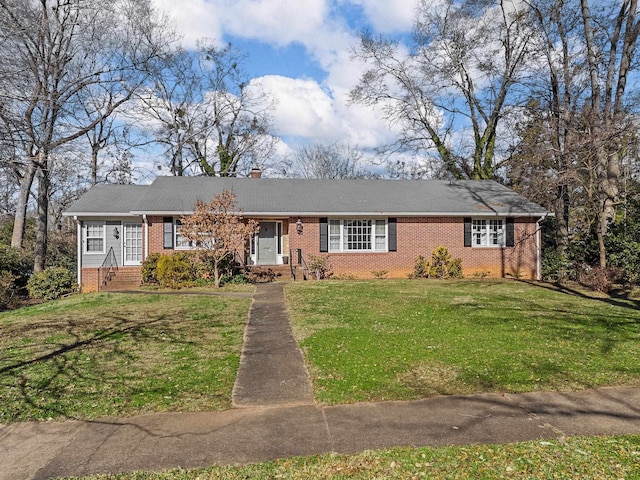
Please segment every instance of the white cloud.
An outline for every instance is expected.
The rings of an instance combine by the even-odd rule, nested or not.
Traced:
[[[174,0],[152,0],[153,4],[158,11],[165,13],[171,17],[174,21],[174,25],[178,33],[183,35],[183,43],[185,47],[194,47],[199,39],[205,38],[209,38],[221,43],[223,36],[222,26],[223,18],[219,15],[220,9],[215,6],[211,3],[205,0],[185,0],[178,2]]]
[[[367,18],[376,32],[385,34],[409,31],[413,24],[418,0],[396,0],[392,1],[370,0],[353,0],[353,3],[361,6]]]
[[[312,78],[296,79],[275,75],[255,79],[267,93],[271,93],[278,102],[274,114],[276,133],[290,141],[290,148],[296,143],[322,143],[345,142],[365,148],[372,148],[390,140],[393,134],[379,113],[368,107],[349,105],[349,92],[357,83],[365,67],[350,57],[351,48],[357,43],[359,32],[350,30],[348,19],[337,16],[338,9],[332,8],[339,2],[345,1],[362,8],[365,18],[378,32],[386,33],[410,30],[414,15],[416,0],[397,0],[393,3],[376,0],[309,0],[293,2],[289,0],[184,0],[177,2],[170,0],[152,0],[159,9],[165,11],[176,19],[176,28],[185,35],[184,43],[186,47],[194,46],[198,38],[209,37],[222,44],[230,37],[261,41],[276,46],[285,46],[295,42],[304,46],[309,54],[327,74],[322,84]]]
[[[275,75],[271,75],[254,80],[266,92],[274,96],[277,102],[274,114],[274,119],[278,135],[300,137],[312,137],[329,138],[334,127],[335,117],[331,98],[320,86],[316,81],[308,79],[295,79]]]
[[[326,0],[307,0],[303,1],[277,0],[225,0],[215,2],[225,9],[224,20],[229,33],[248,38],[252,38],[281,45],[285,45],[296,41],[304,43],[304,39],[321,28],[327,13]]]

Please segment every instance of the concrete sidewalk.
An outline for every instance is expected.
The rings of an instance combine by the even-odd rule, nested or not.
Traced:
[[[321,407],[314,404],[309,377],[303,359],[292,334],[283,294],[283,284],[259,285],[250,311],[240,366],[233,394],[234,409],[220,412],[154,414],[128,418],[108,418],[91,421],[41,422],[0,425],[0,480],[40,479],[142,470],[154,471],[177,467],[191,468],[222,464],[250,463],[292,456],[333,452],[346,453],[396,446],[432,446],[478,443],[500,443],[580,435],[640,434],[640,388],[606,388],[574,393],[531,393],[512,395],[484,394],[480,395],[439,397],[417,401],[370,403]]]
[[[640,388],[604,388],[576,393],[530,393],[514,395],[485,394],[481,395],[441,397],[417,401],[346,405],[321,408],[313,405],[245,408],[219,412],[148,415],[130,418],[87,421],[19,423],[0,426],[0,480],[43,479],[99,473],[166,469],[174,467],[192,468],[221,464],[249,463],[285,457],[333,452],[348,453],[394,446],[433,446],[478,443],[500,443],[580,435],[640,434]]]

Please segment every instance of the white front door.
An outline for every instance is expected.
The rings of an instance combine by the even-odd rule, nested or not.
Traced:
[[[123,223],[123,265],[141,265],[142,261],[142,251],[143,247],[142,234],[142,225],[138,223]]]

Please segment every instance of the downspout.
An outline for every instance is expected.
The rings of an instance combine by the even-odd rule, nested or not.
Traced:
[[[77,216],[73,216],[77,226],[77,278],[78,288],[82,291],[82,240],[81,236],[82,234],[81,222],[78,220]]]
[[[541,268],[542,268],[541,263],[542,259],[541,258],[541,229],[540,222],[546,217],[540,217],[536,222],[536,281],[542,281]]]
[[[146,213],[142,215],[143,222],[145,225],[145,242],[144,255],[144,259],[148,258],[149,250],[149,226],[147,217]]]

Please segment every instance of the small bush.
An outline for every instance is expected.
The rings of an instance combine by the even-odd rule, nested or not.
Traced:
[[[616,269],[610,268],[592,267],[588,265],[579,265],[576,272],[577,280],[580,284],[595,291],[606,293],[610,291],[614,283],[620,280],[620,274]]]
[[[196,278],[195,257],[187,252],[177,252],[170,255],[161,255],[157,262],[156,274],[159,284],[163,287],[174,288],[174,289],[188,286],[194,282]]]
[[[424,256],[420,255],[416,260],[414,266],[414,270],[412,276],[414,278],[427,278],[429,274],[430,264],[428,260]]]
[[[33,256],[25,251],[16,249],[10,246],[0,244],[0,271],[8,271],[16,277],[16,284],[24,287],[33,270]]]
[[[144,284],[149,285],[156,285],[160,282],[158,280],[157,271],[158,261],[162,255],[159,253],[153,253],[148,256],[142,263],[142,280]]]
[[[388,270],[376,270],[371,272],[374,277],[378,279],[382,279],[385,278],[388,273]]]
[[[441,279],[462,278],[462,260],[459,258],[452,258],[446,247],[440,246],[432,251],[431,259],[427,261],[424,256],[419,256],[414,265],[413,278],[437,278]]]
[[[244,273],[239,273],[227,278],[229,279],[223,283],[234,284],[247,284],[251,283],[251,281],[248,275]]]
[[[307,266],[310,272],[315,278],[316,280],[320,280],[330,278],[332,275],[332,268],[329,262],[329,255],[320,255],[318,256],[309,254],[308,257],[308,261]]]
[[[66,268],[60,267],[53,267],[40,272],[34,273],[29,279],[27,283],[27,288],[30,296],[40,300],[52,300],[69,293],[75,291],[77,287],[75,274]]]
[[[6,271],[0,271],[0,310],[13,308],[14,304],[17,294],[17,290],[15,283],[17,277],[10,272]]]

